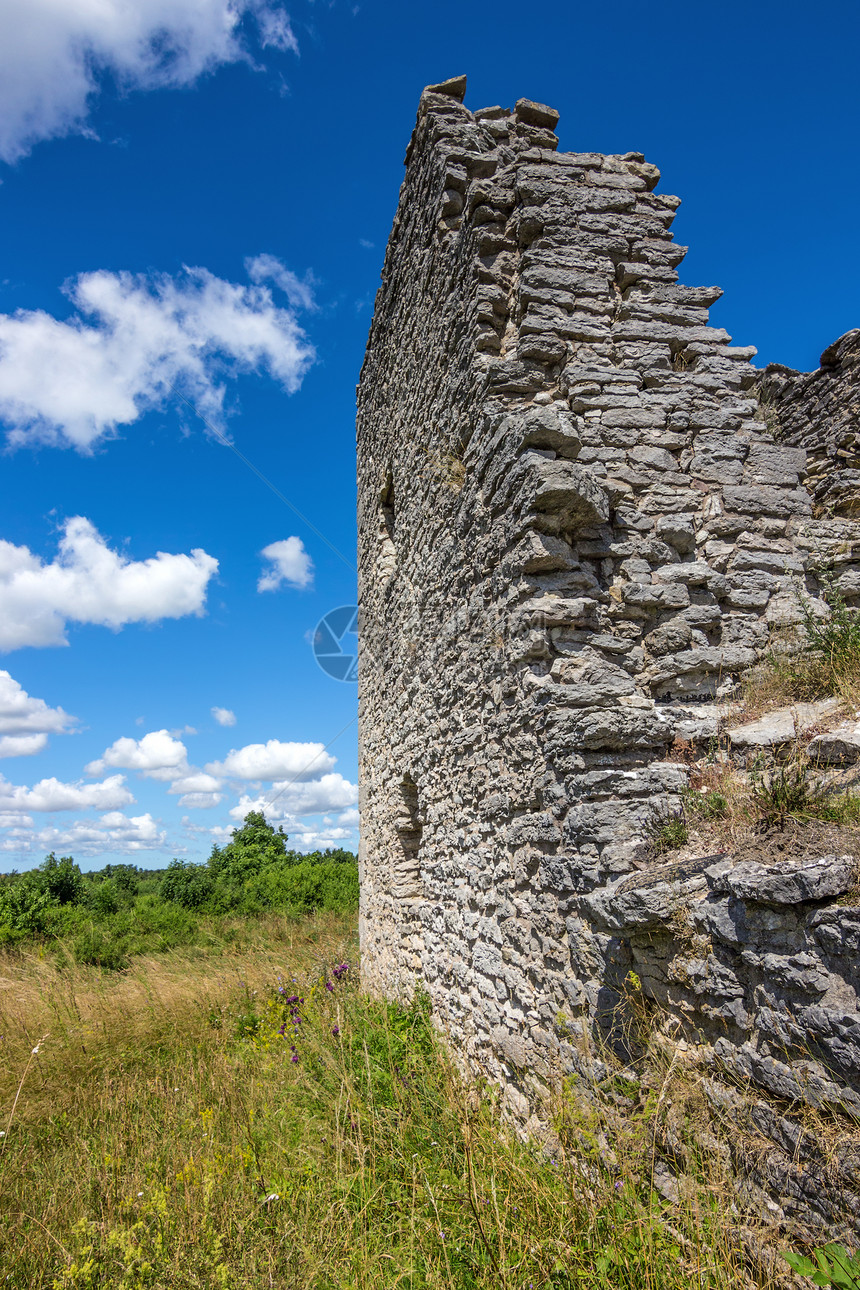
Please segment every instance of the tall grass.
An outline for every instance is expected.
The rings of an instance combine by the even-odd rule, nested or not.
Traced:
[[[352,921],[323,916],[269,927],[266,942],[195,957],[177,953],[140,962],[122,976],[74,966],[61,971],[38,957],[7,959],[0,967],[0,1132],[0,1269],[14,1290],[167,1287],[433,1288],[673,1290],[748,1284],[726,1209],[705,1173],[671,1206],[654,1186],[654,1129],[667,1104],[666,1090],[653,1089],[613,1143],[606,1140],[606,1122],[571,1088],[557,1110],[555,1132],[543,1147],[523,1140],[502,1120],[493,1091],[465,1082],[434,1030],[425,999],[403,1008],[368,998],[357,987]]]

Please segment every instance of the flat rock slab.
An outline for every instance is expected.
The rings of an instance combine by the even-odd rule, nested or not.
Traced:
[[[757,720],[729,729],[727,733],[733,746],[739,748],[767,748],[790,742],[804,731],[813,727],[838,705],[838,700],[826,699],[811,703],[801,703],[778,709]]]
[[[807,751],[811,759],[821,765],[847,766],[856,764],[860,759],[860,719],[840,725],[833,730],[817,736],[810,742]]]

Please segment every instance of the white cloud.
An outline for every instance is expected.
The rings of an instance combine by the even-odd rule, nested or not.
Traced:
[[[232,284],[200,268],[188,268],[180,278],[99,271],[81,275],[65,290],[79,312],[63,322],[40,310],[0,315],[0,417],[9,425],[9,443],[41,442],[90,452],[98,439],[114,436],[119,425],[133,424],[147,409],[162,405],[178,389],[194,402],[204,417],[221,422],[225,390],[220,375],[265,370],[289,392],[295,392],[314,355],[291,311],[276,307],[268,287]]]
[[[279,260],[270,254],[262,254],[245,259],[245,268],[250,279],[256,283],[271,281],[284,292],[291,307],[311,311],[317,308],[314,293],[316,282],[313,274],[309,270],[301,280]]]
[[[259,553],[270,562],[270,568],[262,573],[257,584],[258,592],[277,590],[284,583],[297,588],[306,588],[313,583],[313,562],[304,547],[301,539],[295,535],[284,540],[271,543]]]
[[[222,787],[222,780],[204,772],[189,768],[189,773],[172,781],[171,786],[168,792],[172,794],[199,793],[212,794]]]
[[[236,723],[236,717],[234,712],[225,708],[214,706],[211,710],[212,715],[217,723],[224,727],[233,727]]]
[[[14,736],[0,736],[0,758],[34,755],[44,750],[48,742],[48,734],[43,733],[39,734]]]
[[[0,775],[0,812],[46,812],[87,809],[110,810],[124,806],[134,801],[133,795],[125,785],[125,776],[117,774],[96,783],[64,783],[52,777],[41,780],[30,788],[11,784]]]
[[[46,564],[26,547],[0,540],[0,650],[67,644],[66,627],[69,622],[103,625],[117,630],[130,622],[149,622],[203,613],[208,583],[218,570],[218,561],[201,549],[193,549],[190,555],[159,553],[143,561],[133,561],[111,550],[90,521],[81,516],[66,520],[57,558]]]
[[[77,721],[60,708],[51,708],[44,700],[31,697],[7,671],[0,669],[0,758],[33,755],[43,750],[47,744],[49,733],[66,733]]]
[[[123,90],[186,86],[220,65],[240,60],[253,65],[239,28],[247,14],[255,20],[257,40],[262,47],[298,51],[285,9],[272,0],[25,0],[0,0],[0,158],[11,163],[28,152],[38,141],[75,131],[86,132],[87,113],[105,72],[109,72]]]
[[[88,775],[100,775],[110,766],[136,771],[150,778],[172,782],[188,772],[187,749],[181,741],[173,737],[166,729],[147,733],[139,741],[126,736],[118,739],[104,752],[101,758],[89,763],[84,769]]]
[[[149,813],[134,817],[128,817],[118,811],[110,811],[95,821],[76,821],[64,827],[48,827],[32,832],[20,828],[11,833],[0,846],[0,850],[17,853],[56,851],[70,852],[78,856],[96,856],[105,853],[133,854],[140,851],[165,850],[167,846],[167,834]]]
[[[219,805],[224,795],[218,791],[222,786],[221,780],[204,772],[189,767],[189,773],[173,781],[167,793],[174,795],[181,794],[178,805],[194,809],[204,809]]]
[[[23,735],[33,733],[64,733],[76,722],[76,718],[70,716],[60,708],[50,708],[44,700],[30,696],[8,671],[0,670],[0,735]]]
[[[350,808],[342,812],[338,817],[338,823],[342,826],[353,828],[357,827],[360,822],[360,815],[357,808]]]
[[[319,814],[352,806],[358,801],[358,788],[339,773],[328,773],[313,781],[304,783],[272,784],[272,793],[254,798],[243,794],[238,804],[229,811],[232,818],[242,820],[249,811],[262,811],[269,819],[280,818],[287,823],[294,817]]]
[[[311,815],[354,806],[358,800],[358,787],[339,773],[328,773],[309,783],[285,785],[280,800],[284,809],[297,816]],[[281,786],[275,782],[273,790],[279,791]]]
[[[273,739],[264,744],[251,744],[237,750],[231,750],[223,762],[207,763],[205,770],[214,775],[249,780],[268,781],[286,777],[305,780],[331,769],[336,762],[336,758],[326,753],[325,746],[320,743],[283,742]]]
[[[291,835],[291,842],[297,851],[323,850],[340,846],[344,841],[351,840],[353,836],[353,830],[334,828],[326,828],[320,831],[311,829],[304,829],[295,834]]]
[[[182,795],[179,800],[179,805],[192,809],[203,809],[215,807],[223,800],[223,794],[215,792],[190,792]]]

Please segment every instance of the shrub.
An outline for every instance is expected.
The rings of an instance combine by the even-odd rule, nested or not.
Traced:
[[[795,1272],[802,1276],[811,1278],[815,1285],[838,1287],[842,1290],[860,1290],[860,1255],[851,1256],[844,1246],[831,1242],[821,1248],[813,1249],[811,1258],[795,1253],[785,1253],[783,1256]]]
[[[811,600],[798,587],[798,598],[803,626],[803,638],[800,649],[771,653],[762,665],[752,670],[744,679],[744,697],[748,708],[760,709],[789,702],[803,702],[834,695],[853,701],[860,686],[860,611],[849,607],[831,575],[820,574],[821,597],[830,613],[823,619],[814,612]]]
[[[814,614],[810,602],[801,596],[801,608],[809,650],[822,659],[836,674],[855,671],[860,661],[860,613],[848,607],[832,576],[822,574],[820,580],[822,597],[831,612],[827,618],[821,619]]]
[[[264,872],[257,881],[251,884],[248,896],[266,907],[283,908],[302,913],[309,913],[320,909],[335,912],[344,912],[357,907],[359,892],[357,864],[345,864],[337,862],[319,863],[309,861],[283,868],[273,866]]]
[[[210,870],[205,866],[174,859],[169,866],[160,883],[159,893],[162,900],[175,903],[187,909],[200,909],[211,899],[215,886],[214,878]]]

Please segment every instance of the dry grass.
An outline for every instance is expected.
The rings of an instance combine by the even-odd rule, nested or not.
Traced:
[[[835,669],[828,660],[817,655],[797,650],[791,651],[781,649],[771,653],[763,663],[747,672],[742,679],[743,720],[753,720],[769,711],[796,703],[813,702],[820,699],[833,697],[840,701],[841,710],[851,710],[856,706],[860,692],[860,656]]]

